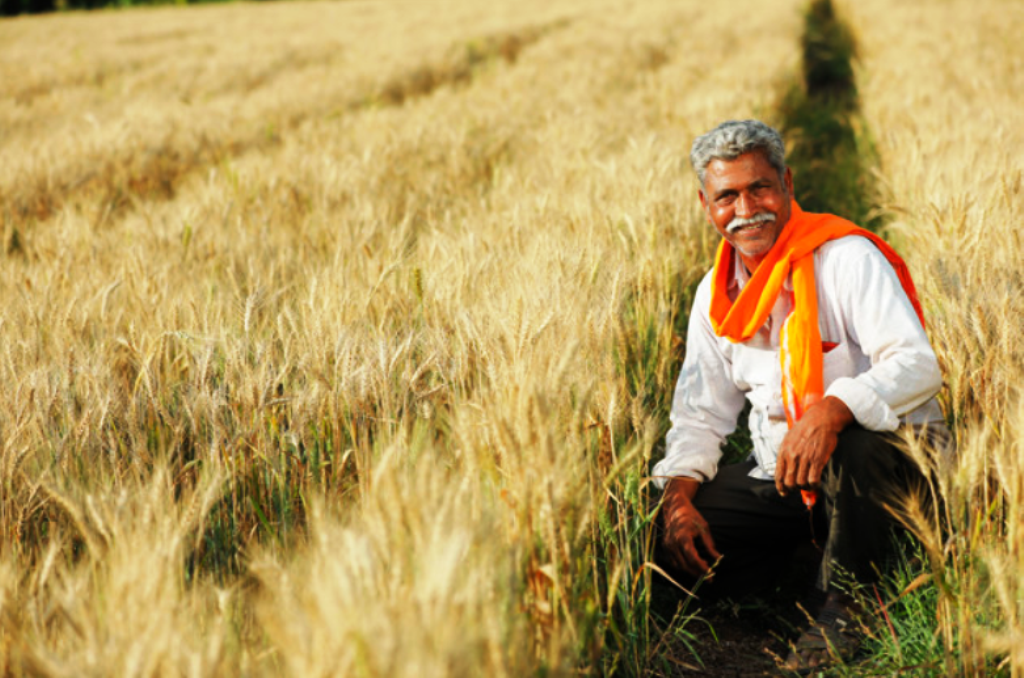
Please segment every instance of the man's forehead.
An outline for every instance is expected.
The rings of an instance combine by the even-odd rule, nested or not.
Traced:
[[[763,176],[771,178],[776,177],[778,173],[768,160],[762,153],[755,151],[731,159],[725,158],[714,158],[708,163],[705,173],[706,180],[725,180],[729,178],[744,178],[749,179]]]

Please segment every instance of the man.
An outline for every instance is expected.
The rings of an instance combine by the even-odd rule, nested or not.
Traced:
[[[798,640],[785,668],[809,669],[829,661],[834,651],[852,655],[860,641],[854,633],[855,602],[836,587],[847,577],[862,585],[874,582],[891,548],[891,517],[883,505],[894,487],[906,486],[917,472],[893,444],[892,432],[905,425],[942,427],[942,415],[934,397],[942,384],[938,363],[926,336],[914,286],[903,262],[881,239],[836,216],[804,213],[793,199],[793,177],[784,162],[784,146],[779,133],[762,122],[728,121],[694,141],[690,159],[701,183],[699,197],[707,219],[723,238],[713,267],[698,287],[689,323],[685,357],[674,395],[665,457],[654,469],[655,482],[663,487],[661,557],[672,570],[694,578],[710,574],[710,588],[733,590],[771,581],[793,548],[815,532],[807,511],[812,508],[823,553],[817,584],[828,596],[816,623]],[[751,457],[743,463],[717,468],[723,439],[734,430],[745,400],[750,402]]]

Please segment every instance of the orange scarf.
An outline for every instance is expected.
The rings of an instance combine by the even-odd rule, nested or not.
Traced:
[[[804,213],[793,200],[791,216],[775,243],[734,302],[727,295],[728,284],[733,273],[734,248],[724,238],[718,248],[712,280],[711,322],[716,334],[737,342],[747,341],[764,325],[788,276],[792,273],[793,310],[786,319],[780,334],[780,356],[782,367],[782,393],[790,428],[804,412],[823,397],[823,351],[819,326],[813,252],[825,242],[850,235],[860,235],[872,241],[892,265],[923,326],[924,318],[915,288],[906,265],[891,247],[876,235],[834,215]]]

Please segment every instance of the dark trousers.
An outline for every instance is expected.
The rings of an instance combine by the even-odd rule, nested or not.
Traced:
[[[801,544],[814,540],[823,553],[817,584],[822,591],[847,576],[862,585],[876,582],[893,551],[894,518],[885,506],[921,478],[916,466],[893,444],[895,438],[851,425],[840,434],[837,446],[825,470],[814,511],[807,510],[798,491],[781,497],[772,482],[749,477],[754,461],[721,467],[715,478],[700,487],[693,502],[707,521],[716,547],[723,557],[704,593],[737,595],[769,586],[781,578],[794,550]],[[665,557],[658,557],[665,568]]]

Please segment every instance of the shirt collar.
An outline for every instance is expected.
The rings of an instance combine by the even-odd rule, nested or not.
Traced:
[[[750,276],[738,253],[734,249],[733,264],[733,274],[730,279],[728,287],[729,290],[742,290],[745,285],[749,282]]]

